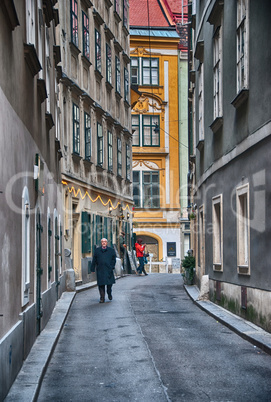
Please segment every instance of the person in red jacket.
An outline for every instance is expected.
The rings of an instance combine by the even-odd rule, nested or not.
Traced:
[[[140,238],[138,238],[136,244],[135,242],[136,255],[139,261],[139,266],[137,269],[138,274],[142,274],[142,272],[146,275],[148,275],[145,270],[144,265],[144,252],[146,245],[147,244],[143,244],[142,246],[142,239]]]

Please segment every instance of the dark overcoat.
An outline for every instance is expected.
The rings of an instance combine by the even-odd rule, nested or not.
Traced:
[[[114,249],[110,247],[105,248],[107,249],[102,249],[102,247],[99,247],[95,250],[91,266],[91,272],[95,272],[96,267],[97,282],[98,286],[105,285],[111,285],[115,283],[115,279],[113,270],[114,270],[116,262],[116,254]]]

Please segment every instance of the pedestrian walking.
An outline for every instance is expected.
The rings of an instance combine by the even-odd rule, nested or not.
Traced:
[[[139,263],[139,267],[137,269],[138,274],[141,275],[142,273],[142,272],[146,275],[148,275],[145,270],[144,265],[144,252],[146,245],[147,244],[143,244],[142,246],[142,239],[140,238],[138,238],[136,244],[135,242],[136,255],[138,259]]]
[[[91,272],[95,272],[96,267],[97,283],[99,289],[100,297],[100,303],[104,303],[105,299],[105,286],[107,286],[107,291],[108,299],[112,301],[112,285],[115,283],[114,270],[116,262],[116,254],[114,249],[107,246],[108,242],[106,238],[101,239],[101,246],[95,250],[91,266]]]

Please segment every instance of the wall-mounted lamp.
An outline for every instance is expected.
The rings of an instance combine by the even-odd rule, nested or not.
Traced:
[[[131,218],[130,217],[130,214],[128,212],[127,214],[127,219]]]
[[[25,215],[27,219],[28,219],[30,215],[29,210],[29,205],[27,202],[25,205]]]
[[[160,129],[157,123],[155,125],[154,132],[155,134],[159,134],[160,130]]]
[[[111,205],[109,208],[109,214],[111,214],[113,209]]]

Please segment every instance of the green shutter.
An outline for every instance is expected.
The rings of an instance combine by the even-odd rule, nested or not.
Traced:
[[[82,253],[89,253],[91,250],[91,215],[85,211],[83,211],[81,215],[81,223],[82,243]]]

